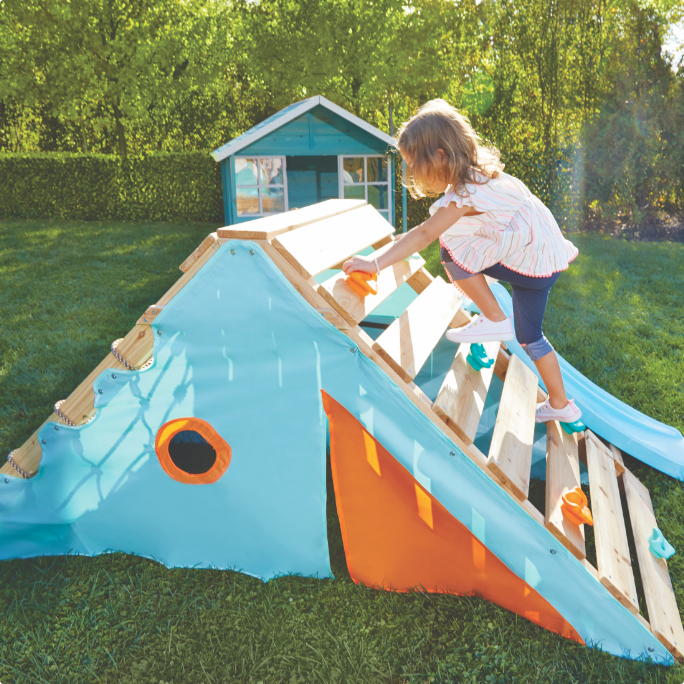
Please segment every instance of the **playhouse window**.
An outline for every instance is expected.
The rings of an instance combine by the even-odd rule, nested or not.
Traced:
[[[235,157],[236,192],[237,212],[238,216],[261,216],[283,212],[287,210],[287,197],[285,157]]]
[[[348,199],[364,199],[389,221],[390,184],[389,179],[388,157],[375,156],[342,156],[339,163],[340,191],[340,197]]]

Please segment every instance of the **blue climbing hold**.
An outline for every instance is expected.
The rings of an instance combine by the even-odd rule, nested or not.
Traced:
[[[470,344],[470,351],[466,358],[467,361],[476,371],[480,371],[484,368],[490,368],[494,363],[496,359],[489,357],[482,343]]]
[[[655,527],[652,534],[649,538],[649,544],[651,552],[657,557],[660,558],[668,559],[675,554],[675,549],[665,538],[660,530],[656,527]]]
[[[560,422],[562,429],[568,434],[583,432],[587,427],[579,420],[571,423]]]

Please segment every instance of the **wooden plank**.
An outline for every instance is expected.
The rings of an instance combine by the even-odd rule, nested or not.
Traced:
[[[377,364],[420,411],[439,429],[488,477],[500,484],[494,473],[487,468],[485,456],[472,444],[467,445],[442,421],[431,411],[431,403],[422,391],[413,383],[406,383],[382,357],[372,348],[373,340],[357,326],[343,331],[365,356]],[[258,243],[296,290],[314,308],[326,307],[325,301],[310,282],[305,279],[268,241]],[[529,501],[519,502],[522,509],[534,520],[543,525],[544,517]]]
[[[367,205],[348,213],[332,217],[314,224],[302,227],[297,230],[282,234],[272,240],[273,244],[298,271],[302,275],[308,279],[345,260],[369,246],[392,234],[395,229],[372,207]]]
[[[410,287],[419,295],[432,283],[434,278],[424,267],[419,270],[407,281]]]
[[[594,523],[594,532],[599,580],[617,600],[635,614],[639,613],[638,602],[618,484],[612,455],[605,445],[590,431],[586,429],[585,434],[586,455],[590,486],[591,506]]]
[[[346,275],[342,273],[336,274],[318,287],[318,292],[350,323],[354,326],[364,319],[413,275],[418,270],[425,264],[424,260],[420,258],[407,261],[401,261],[381,271],[377,280],[378,291],[377,295],[368,295],[364,298],[353,292],[346,282]]]
[[[373,345],[373,349],[391,366],[400,377],[409,382],[416,376],[445,331],[460,305],[461,298],[455,290],[440,278],[436,278],[431,284],[382,334]]]
[[[503,383],[505,380],[509,363],[512,355],[504,348],[506,344],[502,343],[501,347],[498,353],[494,367],[494,373]],[[537,404],[545,401],[548,395],[538,384],[537,389]]]
[[[348,322],[332,307],[317,308],[316,311],[320,314],[330,323],[340,330],[347,329],[350,327]]]
[[[684,632],[666,560],[658,558],[650,551],[649,538],[657,524],[648,489],[626,468],[621,476],[627,501],[647,609],[652,633],[679,660],[684,659]]]
[[[470,344],[461,344],[436,398],[432,408],[461,438],[465,443],[470,444],[474,441],[488,391],[494,372],[494,366],[477,371],[466,361],[470,348]],[[495,341],[485,343],[484,347],[490,357],[496,358],[501,343]]]
[[[137,325],[150,325],[156,318],[161,312],[165,308],[162,306],[156,305],[152,305],[147,308],[145,312],[137,321]]]
[[[561,509],[563,495],[581,484],[577,438],[575,434],[569,435],[564,432],[557,421],[547,422],[546,495],[545,525],[558,540],[580,560],[586,558],[586,548],[584,532],[584,525],[577,525],[569,521],[564,515]]]
[[[186,272],[207,250],[217,247],[218,237],[216,232],[209,234],[204,240],[183,263],[179,267],[182,272]],[[225,241],[222,240],[221,243]]]
[[[42,448],[38,438],[38,434],[45,425],[51,422],[56,422],[61,425],[63,424],[59,418],[53,413],[12,456],[14,462],[23,470],[32,477],[38,472],[39,467],[42,456]],[[10,476],[19,478],[23,477],[6,461],[0,468],[0,474],[4,476]]]
[[[510,359],[492,438],[487,465],[497,476],[514,496],[521,500],[527,499],[528,495],[535,422],[537,377],[515,356]]]
[[[190,265],[187,270],[162,297],[158,300],[157,305],[162,306],[168,304],[175,295],[182,290],[185,286],[214,255],[222,243],[222,241],[216,241]]]
[[[618,476],[624,473],[626,469],[624,463],[621,451],[618,448],[611,444],[608,445],[614,460],[616,473]]]
[[[295,209],[284,213],[218,229],[217,233],[218,237],[223,238],[259,240],[270,240],[279,235],[351,211],[358,209],[366,205],[365,200],[333,199],[299,209]]]

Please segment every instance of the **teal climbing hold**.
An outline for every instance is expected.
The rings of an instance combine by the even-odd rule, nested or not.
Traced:
[[[660,558],[668,559],[675,554],[675,549],[665,538],[660,530],[656,527],[655,527],[652,534],[649,538],[649,544],[651,552],[657,557]]]
[[[489,368],[494,364],[495,360],[494,358],[488,356],[483,344],[479,343],[475,344],[471,344],[469,353],[465,360],[477,371],[480,371],[484,368]]]
[[[568,434],[583,432],[587,427],[579,420],[571,423],[560,422],[562,429]]]

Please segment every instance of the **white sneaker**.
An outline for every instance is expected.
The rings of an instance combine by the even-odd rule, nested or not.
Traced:
[[[500,322],[494,322],[489,320],[482,313],[463,328],[447,330],[446,337],[450,342],[465,343],[476,343],[490,341],[506,341],[515,339],[512,321],[510,317]]]
[[[555,420],[566,423],[573,423],[581,419],[582,415],[581,411],[574,403],[574,399],[569,400],[568,404],[563,409],[555,409],[550,405],[548,397],[545,401],[537,405],[535,420],[536,424]]]

